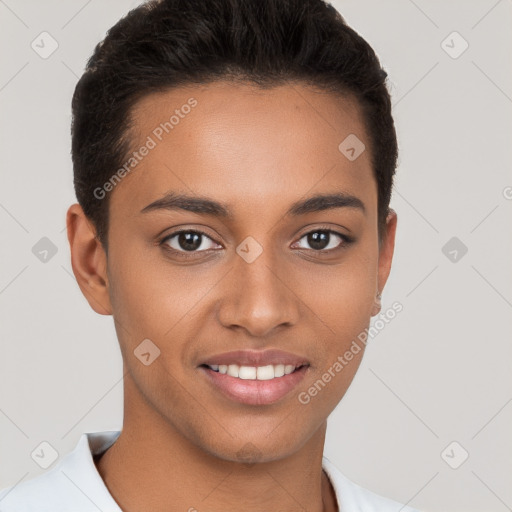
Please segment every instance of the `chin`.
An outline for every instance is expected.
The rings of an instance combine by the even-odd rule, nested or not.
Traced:
[[[261,442],[257,439],[249,440],[245,441],[241,440],[237,441],[233,439],[229,439],[229,445],[225,444],[205,447],[203,444],[202,449],[206,451],[215,458],[230,462],[235,462],[250,465],[258,463],[267,463],[283,459],[291,455],[300,449],[300,445],[296,445],[296,436],[289,436],[288,439],[294,438],[294,443],[290,446],[282,439],[275,439],[274,442],[270,442],[267,436],[261,438]]]

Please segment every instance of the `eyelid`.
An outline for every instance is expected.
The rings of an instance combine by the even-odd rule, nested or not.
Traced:
[[[320,231],[326,231],[331,233],[336,234],[342,237],[353,240],[355,238],[350,235],[342,232],[338,230],[341,228],[336,228],[331,225],[314,224],[312,228],[311,225],[303,229],[307,229],[298,237],[301,238],[308,234]],[[347,228],[344,228],[348,231],[351,231]]]
[[[213,242],[218,245],[222,245],[215,240],[211,235],[201,229],[197,228],[181,228],[171,233],[166,235],[159,241],[159,245],[163,245],[169,240],[177,236],[182,233],[195,233],[200,234],[205,237],[209,239]],[[199,251],[184,251],[175,249],[169,246],[169,250],[175,253],[189,255],[206,252],[210,250],[218,250],[216,249],[210,249]]]
[[[298,248],[299,251],[311,251],[316,254],[332,254],[346,247],[355,241],[354,237],[337,231],[329,226],[318,225],[302,233],[293,245],[309,234],[322,231],[336,235],[343,240],[337,247],[330,249],[319,249],[321,250]],[[159,241],[159,245],[163,245],[169,240],[182,233],[195,233],[200,234],[218,245],[222,245],[206,232],[199,228],[186,228],[181,228],[165,236]],[[179,250],[169,246],[165,249],[175,254],[177,254],[181,257],[194,257],[195,254],[207,253],[210,251],[216,251],[220,249],[209,249],[198,251],[187,251]]]
[[[324,226],[320,225],[313,228],[303,233],[299,236],[298,241],[299,241],[306,236],[312,233],[321,232],[327,232],[331,234],[337,235],[342,241],[337,247],[330,249],[322,249],[318,250],[298,248],[299,251],[310,251],[314,253],[319,255],[326,254],[333,254],[340,250],[345,248],[356,240],[354,237],[347,234],[341,232],[329,226]]]

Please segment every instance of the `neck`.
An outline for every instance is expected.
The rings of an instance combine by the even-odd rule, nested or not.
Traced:
[[[131,400],[125,400],[123,430],[114,445],[95,461],[97,469],[114,499],[124,512],[139,512],[150,509],[154,512],[162,512],[170,510],[239,512],[242,504],[245,512],[267,510],[295,511],[299,508],[313,512],[338,512],[334,491],[326,475],[322,470],[322,459],[326,427],[326,421],[298,451],[282,459],[250,464],[221,459],[194,444],[154,410],[136,391],[130,376],[125,375],[125,397],[129,396]]]

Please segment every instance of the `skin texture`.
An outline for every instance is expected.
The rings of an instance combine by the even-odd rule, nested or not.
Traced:
[[[304,510],[315,512],[337,510],[333,490],[321,468],[327,419],[347,390],[360,363],[363,349],[306,405],[296,398],[325,373],[369,324],[370,318],[380,310],[375,294],[382,291],[389,274],[394,245],[397,214],[389,213],[385,240],[379,247],[377,223],[377,187],[370,163],[370,146],[356,102],[298,84],[289,84],[264,90],[249,85],[220,82],[151,94],[138,102],[134,108],[133,149],[139,148],[156,127],[192,97],[199,102],[110,193],[108,255],[95,237],[94,228],[77,203],[69,208],[67,218],[73,270],[83,294],[96,312],[113,316],[124,362],[124,427],[118,440],[97,463],[98,469],[115,500],[125,512],[177,510],[219,511]],[[226,398],[204,378],[199,365],[209,357],[232,350],[276,348],[301,355],[311,363],[303,380],[291,393],[271,405],[245,405]],[[205,196],[228,205],[233,212],[233,220],[180,210],[140,211],[170,191]],[[365,204],[365,212],[347,206],[293,217],[285,214],[292,203],[315,194],[341,192],[356,196]],[[163,238],[182,228],[207,232],[199,250],[188,252],[175,239],[162,242]],[[335,235],[330,236],[329,253],[322,255],[308,241],[307,233],[328,228],[356,239],[349,245]],[[351,133],[364,142],[367,149],[354,161],[349,161],[337,147]],[[236,253],[237,246],[250,235],[264,248],[258,259],[249,264]],[[149,339],[162,351],[148,367],[133,354],[143,339]],[[187,259],[173,255],[172,248],[190,255]]]

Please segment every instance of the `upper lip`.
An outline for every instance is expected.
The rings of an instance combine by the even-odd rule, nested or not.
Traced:
[[[302,356],[276,349],[268,349],[263,351],[249,350],[240,350],[222,353],[213,356],[204,361],[202,364],[210,366],[213,365],[225,365],[236,364],[240,366],[257,366],[276,365],[280,364],[297,366],[302,365],[309,365],[309,361]]]

